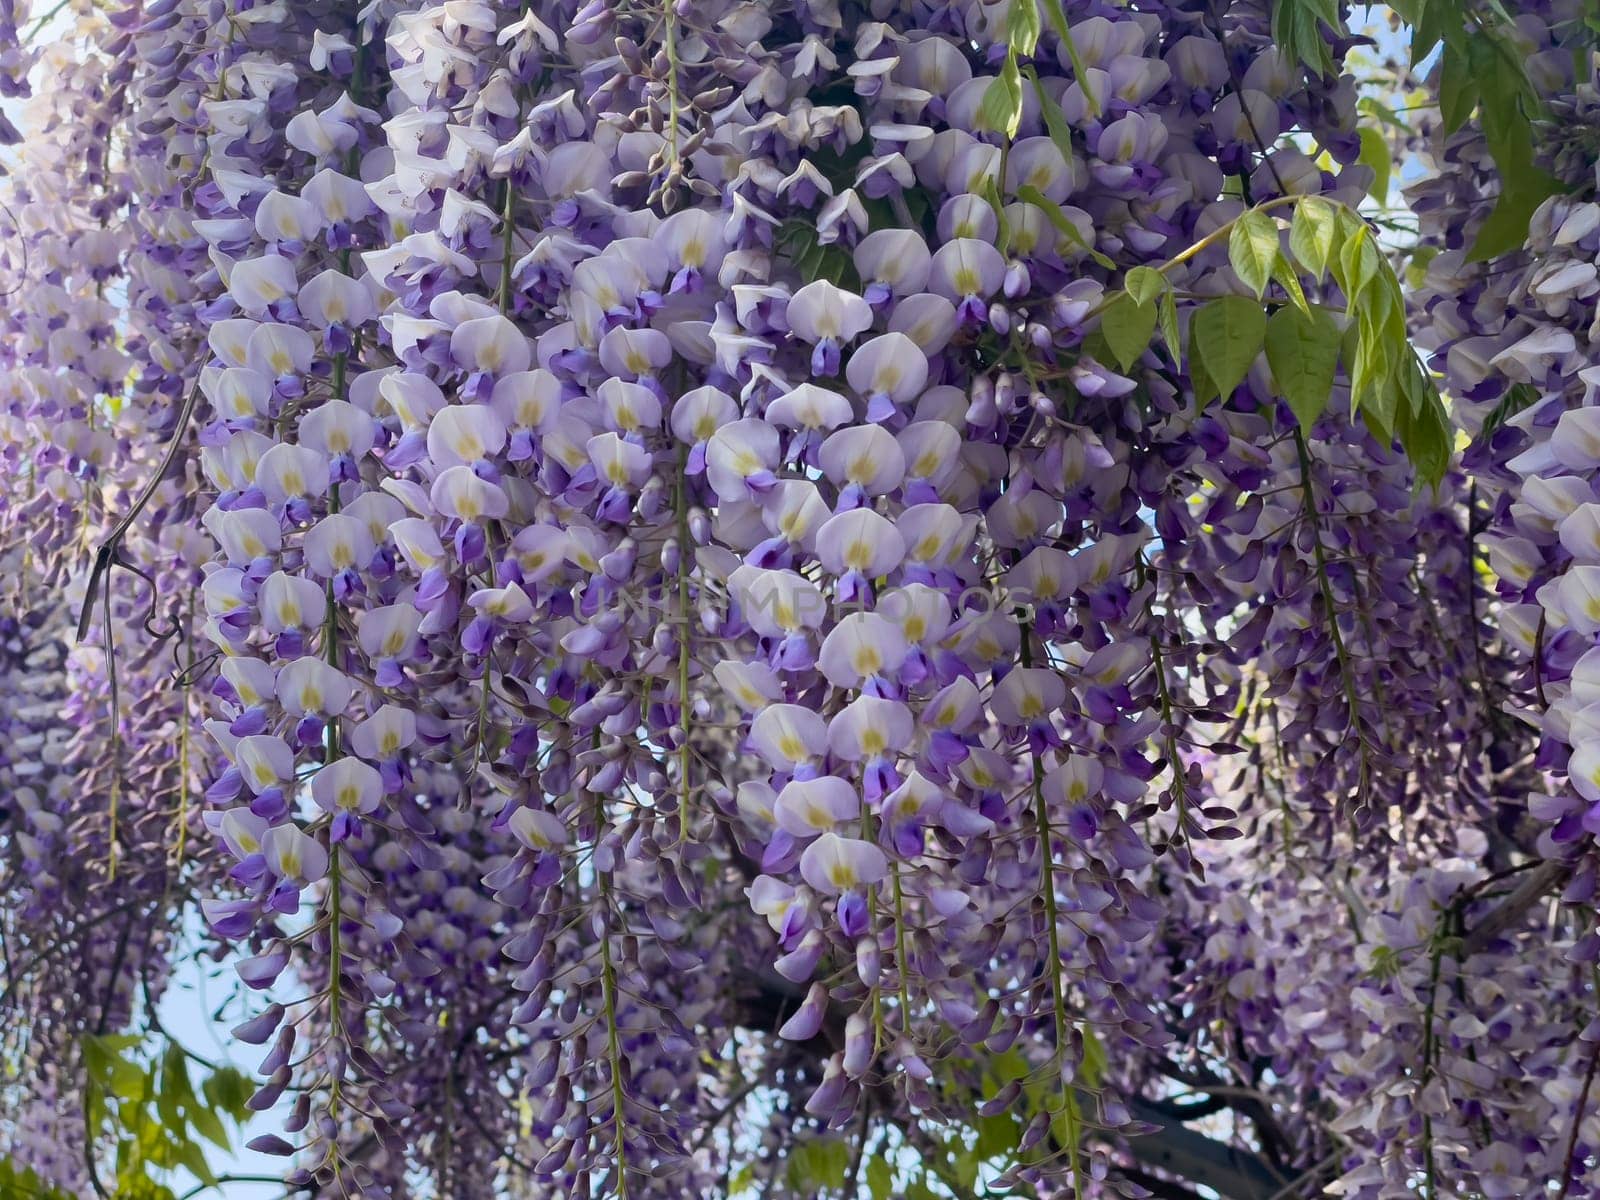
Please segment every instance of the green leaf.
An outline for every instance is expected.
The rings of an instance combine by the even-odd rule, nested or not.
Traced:
[[[1066,51],[1073,70],[1075,80],[1079,83],[1085,99],[1087,110],[1090,116],[1099,116],[1101,111],[1100,101],[1088,77],[1085,63],[1075,43],[1060,0],[1040,0],[1044,5],[1051,24]]]
[[[1219,390],[1207,372],[1205,359],[1199,352],[1200,327],[1193,315],[1189,321],[1187,353],[1188,368],[1196,399],[1201,405],[1208,399],[1219,394]]]
[[[249,1078],[234,1067],[223,1067],[207,1077],[202,1087],[203,1096],[214,1106],[238,1121],[246,1120],[250,1112],[247,1103],[254,1090]]]
[[[1408,262],[1406,268],[1406,283],[1413,288],[1420,287],[1425,279],[1428,266],[1440,252],[1440,247],[1432,245],[1420,244],[1410,249]]]
[[[1443,34],[1447,8],[1452,7],[1451,0],[1400,0],[1400,3],[1391,5],[1407,24],[1412,26],[1410,62],[1413,67],[1419,66],[1432,52],[1439,43]],[[1453,32],[1452,40],[1457,40],[1458,34]],[[1460,28],[1451,22],[1452,30]]]
[[[184,1134],[187,1124],[182,1114],[187,1098],[192,1101],[187,1074],[186,1063],[182,1051],[175,1042],[169,1042],[161,1065],[160,1087],[156,1094],[156,1106],[163,1126],[174,1137]]]
[[[82,1040],[85,1066],[91,1077],[100,1083],[111,1097],[125,1101],[138,1101],[143,1096],[147,1081],[146,1073],[140,1065],[131,1059],[129,1052],[137,1045],[140,1039],[129,1035],[97,1036],[85,1035]]]
[[[1358,132],[1360,143],[1359,162],[1374,169],[1375,176],[1368,193],[1381,205],[1387,204],[1389,193],[1392,155],[1387,141],[1379,130],[1372,126],[1362,126]]]
[[[1040,14],[1036,0],[1013,0],[1007,13],[1007,38],[1010,49],[1020,56],[1033,56],[1042,28]]]
[[[1392,376],[1392,356],[1383,342],[1370,336],[1357,336],[1350,370],[1351,378],[1352,406],[1373,429],[1382,441],[1392,440],[1401,397],[1398,383]]]
[[[1267,318],[1260,304],[1245,297],[1229,296],[1209,302],[1197,310],[1192,319],[1192,346],[1204,367],[1214,393],[1225,399],[1240,385],[1262,347],[1265,339]],[[1208,394],[1202,393],[1199,398],[1205,400]]]
[[[1486,440],[1508,420],[1513,416],[1529,407],[1539,399],[1539,392],[1529,384],[1519,382],[1512,385],[1483,422],[1478,435],[1480,440]]]
[[[1035,187],[1026,184],[1018,187],[1017,194],[1019,199],[1040,209],[1058,232],[1086,251],[1097,264],[1109,269],[1115,269],[1115,263],[1107,256],[1096,249],[1056,203],[1048,198]]]
[[[220,1149],[226,1151],[231,1148],[231,1140],[224,1126],[214,1110],[206,1105],[197,1103],[189,1112],[189,1118],[197,1133],[204,1137]]]
[[[1294,307],[1282,307],[1268,319],[1265,346],[1268,362],[1278,386],[1302,429],[1309,431],[1326,406],[1331,396],[1339,354],[1340,330],[1327,310],[1319,306],[1308,314]]]
[[[786,1166],[786,1174],[792,1186],[807,1192],[843,1187],[850,1162],[850,1148],[843,1139],[835,1137],[810,1138],[798,1144],[790,1152]]]
[[[1468,56],[1447,49],[1441,63],[1438,88],[1438,101],[1445,134],[1454,133],[1465,124],[1478,102],[1479,88],[1471,70]]]
[[[1469,36],[1466,43],[1467,67],[1479,92],[1478,117],[1502,184],[1502,195],[1468,252],[1467,262],[1483,261],[1522,246],[1531,215],[1544,200],[1561,190],[1560,183],[1535,165],[1533,155],[1532,115],[1541,111],[1540,97],[1529,81],[1521,49],[1503,28],[1482,22]]]
[[[1347,210],[1341,210],[1338,215],[1338,225],[1343,239],[1338,254],[1332,266],[1333,275],[1353,309],[1358,305],[1362,292],[1384,269],[1385,264],[1366,224]]]
[[[1331,53],[1319,27],[1319,21],[1325,23],[1337,33],[1343,33],[1343,24],[1339,16],[1336,0],[1273,0],[1271,29],[1273,40],[1293,58],[1324,75],[1331,73],[1334,67]]]
[[[999,75],[987,86],[980,104],[976,123],[979,129],[1002,134],[1008,139],[1013,138],[1019,128],[1022,111],[1021,77],[1015,52],[1010,50]]]
[[[1255,209],[1246,212],[1236,220],[1229,238],[1229,260],[1236,274],[1259,298],[1263,296],[1279,251],[1279,237],[1276,223],[1271,216]]]
[[[807,283],[824,278],[838,286],[852,289],[859,283],[851,256],[843,247],[833,243],[818,242],[814,224],[791,219],[780,226],[775,239],[778,248],[786,258],[794,264]],[[556,707],[553,697],[552,708]]]
[[[865,1171],[867,1190],[873,1200],[894,1200],[893,1171],[888,1161],[880,1156],[875,1156],[867,1161]]]
[[[1310,307],[1294,266],[1285,255],[1280,254],[1274,264],[1272,277],[1283,289],[1294,305],[1302,311],[1309,313]]]
[[[1124,281],[1124,290],[1139,304],[1146,304],[1154,300],[1160,295],[1170,290],[1170,285],[1165,276],[1153,268],[1145,266],[1139,266],[1130,269],[1126,274]]]
[[[1338,235],[1336,208],[1331,203],[1316,197],[1306,197],[1296,205],[1290,231],[1290,250],[1297,263],[1317,281],[1321,280],[1333,255]]]
[[[1512,187],[1508,185],[1488,217],[1480,227],[1466,258],[1469,263],[1486,261],[1521,248],[1527,239],[1531,217],[1543,201],[1560,189],[1551,186],[1548,191],[1541,187]]]
[[[1139,304],[1126,293],[1117,293],[1102,312],[1100,329],[1113,355],[1124,372],[1130,369],[1149,347],[1157,319],[1156,305],[1148,303]]]
[[[1047,131],[1051,139],[1066,161],[1071,162],[1076,158],[1071,127],[1058,103],[1045,88],[1031,65],[1023,69],[1034,90]]]
[[[975,1125],[977,1137],[973,1150],[976,1158],[981,1161],[1009,1155],[1016,1149],[1020,1141],[1021,1131],[1014,1116],[1007,1112],[993,1116],[976,1118]]]
[[[72,1200],[67,1194],[45,1183],[32,1168],[17,1165],[8,1157],[0,1157],[0,1197],[13,1198],[20,1200]]]
[[[1387,125],[1408,137],[1413,133],[1412,128],[1390,107],[1373,97],[1364,95],[1357,103],[1357,113],[1373,117],[1383,124]]]
[[[176,1146],[175,1153],[176,1164],[182,1166],[203,1183],[213,1187],[217,1185],[216,1177],[200,1149],[195,1143],[186,1139]]]
[[[1083,1054],[1080,1066],[1080,1075],[1084,1084],[1091,1089],[1099,1088],[1104,1081],[1109,1063],[1108,1057],[1103,1043],[1093,1028],[1086,1024],[1079,1027],[1083,1043]]]
[[[1443,478],[1454,452],[1454,432],[1437,392],[1413,356],[1404,373],[1404,386],[1409,403],[1401,407],[1397,420],[1396,433],[1407,458],[1415,467],[1419,482],[1435,486]]]
[[[1181,340],[1174,294],[1169,290],[1162,294],[1158,302],[1158,319],[1161,330],[1175,366],[1181,366],[1183,360],[1181,350]]]

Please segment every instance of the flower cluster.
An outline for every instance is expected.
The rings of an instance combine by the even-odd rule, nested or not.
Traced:
[[[1593,77],[1573,78],[1574,52],[1553,33],[1566,27],[1554,11],[1548,26],[1530,17],[1518,26],[1529,50],[1529,75],[1550,95],[1551,114],[1536,128],[1541,168],[1553,171],[1571,189],[1550,198],[1532,216],[1525,246],[1493,264],[1474,262],[1470,250],[1496,205],[1491,163],[1481,131],[1471,127],[1437,139],[1438,174],[1413,189],[1413,201],[1433,253],[1416,297],[1418,341],[1430,349],[1456,396],[1463,426],[1474,439],[1463,460],[1482,494],[1471,520],[1485,531],[1483,551],[1497,581],[1500,640],[1519,662],[1504,696],[1507,709],[1538,732],[1537,762],[1557,776],[1551,783],[1535,783],[1521,803],[1539,829],[1535,854],[1569,865],[1568,900],[1587,903],[1595,886],[1594,834],[1600,830],[1600,784],[1594,767],[1600,756],[1586,680],[1600,662],[1589,583],[1599,552],[1586,531],[1600,513],[1592,487],[1596,465],[1587,431],[1593,427],[1594,374],[1589,362],[1600,283],[1593,279],[1600,250],[1600,205],[1594,204],[1595,162],[1584,146],[1597,97]],[[1576,951],[1591,962],[1600,949],[1586,940]]]

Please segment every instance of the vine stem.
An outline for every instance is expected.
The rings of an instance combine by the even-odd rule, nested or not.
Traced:
[[[622,1060],[616,1015],[617,978],[611,951],[609,929],[602,929],[601,936],[603,1001],[607,1026],[607,1038],[613,1107],[614,1141],[618,1175],[618,1197],[626,1198],[627,1193],[627,1167],[624,1128],[624,1092],[621,1078]],[[611,889],[609,872],[597,872],[602,896],[608,916],[611,904]]]
[[[679,763],[679,814],[680,842],[688,838],[691,797],[690,765],[691,761],[690,740],[692,725],[689,691],[692,619],[689,598],[689,581],[692,559],[687,490],[687,449],[680,453],[679,474],[675,494],[679,549],[677,579],[677,600],[681,625],[678,636],[678,652],[677,675],[680,730]]]
[[[1594,1079],[1600,1063],[1600,1044],[1590,1054],[1580,1092],[1574,1112],[1564,1159],[1561,1187],[1556,1200],[1565,1200],[1570,1191],[1577,1158],[1577,1149],[1580,1138],[1581,1127]]]
[[[1222,239],[1231,235],[1233,228],[1247,215],[1254,213],[1263,213],[1279,207],[1298,204],[1303,197],[1296,195],[1277,197],[1254,206],[1232,219],[1224,223],[1164,263],[1154,269],[1163,274],[1191,259]],[[1326,201],[1337,205],[1338,201]]]
[[[1297,205],[1304,197],[1297,195],[1276,197],[1248,208],[1238,216],[1223,223],[1214,230],[1168,260],[1153,267],[1156,272],[1164,276],[1177,267],[1192,259],[1223,239],[1230,237],[1235,226],[1247,216],[1272,210],[1280,207]],[[1105,297],[1090,310],[1088,317],[1101,316],[1117,297],[1124,294],[1120,289],[1106,292]],[[1336,207],[1347,207],[1338,202],[1319,197],[1326,203]]]
[[[1166,675],[1164,658],[1158,633],[1152,632],[1149,638],[1152,652],[1152,664],[1156,679],[1164,728],[1163,739],[1173,780],[1173,793],[1177,810],[1177,840],[1187,844],[1185,825],[1187,818],[1187,780],[1183,763],[1179,755],[1177,738],[1173,730],[1173,702]]]
[[[1424,1017],[1423,1060],[1418,1093],[1419,1104],[1425,1102],[1422,1092],[1426,1090],[1433,1072],[1435,1011],[1444,947],[1444,939],[1436,935],[1431,957],[1429,995]],[[1422,1141],[1424,1177],[1423,1192],[1429,1200],[1437,1200],[1438,1194],[1434,1153],[1432,1120],[1424,1107],[1422,1127]]]
[[[1061,960],[1053,856],[1053,831],[1043,790],[1044,771],[1040,756],[1035,752],[1032,757],[1032,791],[1035,819],[1041,843],[1040,879],[1046,916],[1052,992],[1056,1071],[1060,1074],[1062,1053],[1067,1041],[1067,1013],[1060,971]],[[1075,1200],[1083,1200],[1083,1186],[1080,1165],[1080,1129],[1077,1102],[1073,1090],[1059,1079],[1068,1123],[1067,1146]],[[1022,633],[1021,659],[1024,667],[1032,666],[1032,628],[1024,627]]]
[[[1370,774],[1370,766],[1367,741],[1360,728],[1359,717],[1360,706],[1350,656],[1338,626],[1338,614],[1327,572],[1327,560],[1321,536],[1321,527],[1315,504],[1311,460],[1303,430],[1296,424],[1294,435],[1300,471],[1306,518],[1312,529],[1313,552],[1319,589],[1324,605],[1330,635],[1340,669],[1341,680],[1351,727],[1355,732],[1360,750],[1360,775],[1358,795],[1364,795]]]
[[[680,112],[676,26],[674,10],[675,0],[663,0],[664,47],[667,60],[668,80],[668,137],[673,163],[672,170],[676,171],[679,154],[678,143]]]
[[[186,846],[189,794],[190,763],[191,759],[190,706],[194,671],[196,660],[193,638],[194,592],[191,588],[185,630],[186,660],[182,678],[181,694],[182,716],[179,733],[179,808],[176,820],[175,845],[173,856],[174,873],[182,871]]]

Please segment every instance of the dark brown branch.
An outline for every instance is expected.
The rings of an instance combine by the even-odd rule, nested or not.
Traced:
[[[1481,952],[1497,937],[1520,921],[1527,911],[1565,881],[1571,869],[1569,863],[1548,861],[1530,871],[1514,891],[1470,930],[1462,940],[1459,957],[1464,959]]]

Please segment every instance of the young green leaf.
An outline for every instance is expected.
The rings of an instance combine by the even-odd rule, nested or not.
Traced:
[[[844,1184],[850,1161],[850,1148],[840,1137],[816,1137],[799,1143],[790,1151],[786,1173],[792,1185],[807,1192],[836,1189]]]
[[[986,88],[977,113],[977,126],[982,129],[1002,134],[1009,139],[1014,137],[1020,124],[1022,109],[1021,77],[1015,53],[1009,52],[1000,73]]]
[[[893,1170],[887,1159],[880,1156],[875,1156],[867,1162],[865,1171],[867,1190],[872,1200],[894,1200]]]
[[[1164,293],[1170,291],[1170,285],[1163,274],[1155,269],[1147,266],[1140,266],[1129,269],[1124,280],[1125,291],[1139,304],[1149,303]]]
[[[1370,233],[1369,227],[1346,210],[1339,214],[1343,241],[1333,268],[1334,277],[1353,309],[1359,305],[1362,292],[1384,269],[1385,263]]]
[[[1217,395],[1225,399],[1240,385],[1264,344],[1267,321],[1265,313],[1257,302],[1241,296],[1226,296],[1210,302],[1197,310],[1192,319],[1192,344]]]
[[[1009,48],[1018,55],[1033,56],[1042,28],[1038,4],[1033,0],[1013,0],[1007,12],[1007,37]]]
[[[1339,353],[1340,331],[1331,314],[1320,306],[1305,312],[1287,305],[1274,313],[1267,322],[1265,345],[1268,363],[1278,386],[1301,428],[1308,431],[1324,410],[1331,396]]]
[[[1290,250],[1298,264],[1319,282],[1325,275],[1329,261],[1334,255],[1338,234],[1336,208],[1329,202],[1316,197],[1306,197],[1296,205],[1290,232]]]
[[[1388,199],[1390,183],[1392,155],[1387,142],[1380,130],[1372,126],[1362,126],[1358,132],[1360,143],[1359,162],[1373,169],[1375,177],[1368,190],[1371,197],[1381,205],[1386,204]]]
[[[1097,264],[1108,269],[1114,269],[1115,265],[1110,258],[1098,250],[1087,240],[1082,232],[1066,215],[1058,204],[1048,198],[1035,187],[1024,184],[1017,189],[1017,198],[1039,208],[1058,232],[1087,252]]]
[[[1285,255],[1280,254],[1274,264],[1272,277],[1285,291],[1294,305],[1302,311],[1309,314],[1310,307],[1295,268]]]
[[[1397,420],[1396,434],[1407,457],[1415,468],[1420,482],[1435,486],[1443,478],[1454,452],[1454,433],[1440,399],[1413,357],[1405,373],[1408,404],[1401,407]]]
[[[1071,162],[1076,156],[1073,144],[1072,130],[1059,104],[1044,86],[1031,65],[1023,68],[1023,72],[1033,87],[1047,131],[1051,139],[1066,161]]]
[[[1319,26],[1325,24],[1336,33],[1342,33],[1344,28],[1335,0],[1273,0],[1271,30],[1273,41],[1293,58],[1324,75],[1331,73],[1334,68],[1332,55]]]
[[[1101,332],[1123,372],[1129,370],[1148,349],[1157,319],[1156,305],[1149,303],[1139,304],[1128,293],[1118,293],[1110,300],[1101,316]]]
[[[1526,242],[1532,216],[1542,202],[1559,189],[1552,186],[1547,190],[1543,186],[1525,187],[1512,187],[1508,185],[1491,212],[1481,225],[1466,258],[1469,263],[1487,261],[1518,249]]]
[[[1350,366],[1352,406],[1373,429],[1382,442],[1392,440],[1401,398],[1398,382],[1393,376],[1393,350],[1380,339],[1367,335],[1357,336]],[[1408,346],[1403,352],[1410,354]]]
[[[1235,222],[1229,238],[1229,254],[1230,264],[1243,282],[1254,291],[1258,299],[1263,296],[1279,251],[1279,237],[1276,223],[1271,216],[1255,209],[1246,212]]]
[[[1098,117],[1101,111],[1100,99],[1087,73],[1086,65],[1077,47],[1069,26],[1061,0],[1041,0],[1052,26],[1062,43],[1073,69],[1074,79],[1079,82],[1085,100],[1089,116]]]
[[[1469,118],[1478,101],[1479,87],[1472,73],[1468,56],[1447,49],[1440,67],[1438,99],[1445,134],[1453,133],[1462,127]]]
[[[1175,366],[1181,367],[1183,359],[1181,351],[1181,340],[1175,298],[1172,292],[1169,290],[1162,293],[1158,301],[1158,319],[1161,330]]]

